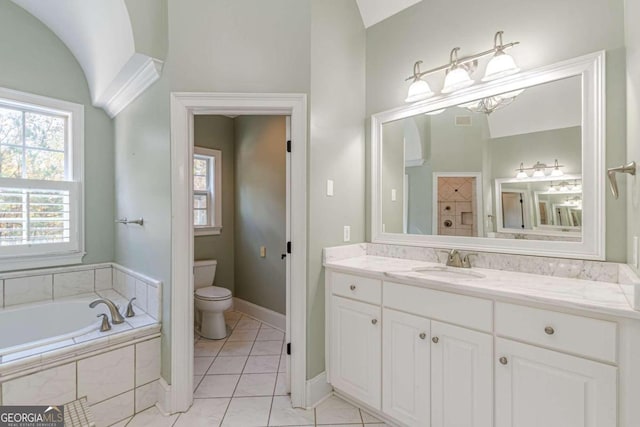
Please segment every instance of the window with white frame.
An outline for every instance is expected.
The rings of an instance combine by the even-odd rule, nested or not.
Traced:
[[[221,195],[221,185],[222,155],[220,150],[209,149],[201,147],[194,147],[193,170],[193,213],[194,235],[205,235],[220,234],[222,226],[221,209],[222,198]]]
[[[83,105],[0,88],[0,271],[79,263],[84,255],[82,190],[83,170]]]

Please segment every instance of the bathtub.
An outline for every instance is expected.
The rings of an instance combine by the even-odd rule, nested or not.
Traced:
[[[46,347],[55,348],[57,344],[99,329],[102,321],[96,317],[100,313],[108,313],[108,308],[102,305],[90,309],[88,301],[57,301],[0,310],[0,363],[5,355],[23,352],[38,347]]]

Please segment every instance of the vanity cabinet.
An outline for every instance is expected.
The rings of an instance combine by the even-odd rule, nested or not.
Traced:
[[[440,427],[466,426],[471,427],[492,427],[493,411],[492,363],[493,349],[493,339],[491,335],[435,321],[431,321],[431,427]]]
[[[618,340],[629,332],[619,330],[625,323],[577,315],[407,284],[388,281],[327,270],[327,372],[329,381],[337,391],[357,400],[390,421],[404,426],[459,427],[617,427],[619,405],[629,414],[636,410],[618,396],[618,371],[629,358],[629,351],[618,354],[624,346]],[[623,421],[622,426],[638,425]]]
[[[390,309],[383,309],[383,364],[382,368],[383,376],[383,411],[390,416],[410,426],[429,426],[430,414],[430,370],[431,344],[430,321],[424,318]]]
[[[497,337],[496,345],[495,384],[496,427],[616,427],[617,395],[617,368],[609,365]]]
[[[379,306],[352,300],[342,297],[334,296],[331,302],[332,311],[331,322],[331,381],[334,386],[353,397],[377,409],[380,409],[381,381],[381,374],[380,370],[381,362],[381,310]]]

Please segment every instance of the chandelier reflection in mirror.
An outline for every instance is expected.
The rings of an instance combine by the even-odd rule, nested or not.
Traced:
[[[405,101],[409,103],[425,100],[435,95],[423,77],[442,71],[446,73],[443,87],[441,93],[446,94],[455,92],[471,86],[476,82],[470,77],[478,67],[478,59],[491,55],[493,56],[486,66],[485,74],[481,81],[490,81],[516,73],[520,71],[512,57],[504,51],[520,43],[514,42],[504,44],[502,39],[503,31],[498,31],[494,37],[494,47],[486,51],[458,59],[459,46],[451,50],[448,64],[425,71],[420,71],[420,65],[423,61],[418,61],[414,64],[413,75],[405,80],[412,81],[408,91],[408,95]],[[511,103],[523,91],[519,90],[486,98],[462,105],[471,111],[489,114]]]

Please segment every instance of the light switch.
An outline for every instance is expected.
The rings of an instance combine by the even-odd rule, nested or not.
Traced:
[[[327,196],[333,196],[334,194],[334,181],[332,180],[327,180],[327,187],[326,192]]]
[[[397,193],[396,189],[392,189],[391,192],[391,201],[396,201],[397,199]]]
[[[261,246],[260,249],[260,257],[265,258],[266,256],[266,248],[265,246]]]
[[[343,234],[343,238],[344,242],[349,242],[350,240],[350,226],[346,225],[348,226],[344,226]]]

